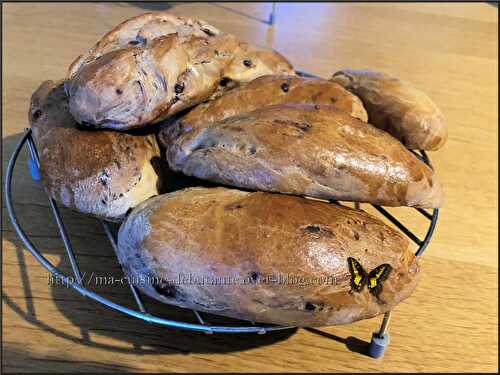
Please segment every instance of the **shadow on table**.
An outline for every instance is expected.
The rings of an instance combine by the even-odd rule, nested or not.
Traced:
[[[207,334],[158,326],[124,315],[86,298],[64,285],[51,285],[49,289],[57,309],[75,326],[81,328],[78,336],[61,331],[45,311],[43,320],[38,318],[36,293],[37,287],[32,280],[45,280],[39,273],[44,272],[48,283],[50,274],[38,265],[30,271],[38,277],[30,278],[26,265],[29,254],[13,229],[3,203],[2,216],[5,224],[3,231],[4,239],[14,245],[19,268],[20,280],[25,300],[20,304],[9,295],[9,290],[4,290],[3,300],[20,317],[38,328],[75,343],[117,352],[144,354],[174,354],[235,352],[272,344],[285,340],[296,332],[296,328],[270,332],[260,335],[254,333],[238,334]],[[114,302],[137,310],[127,285],[97,285],[90,281],[99,276],[119,278],[123,275],[112,248],[97,220],[61,207],[61,213],[87,288]],[[20,224],[42,254],[51,258],[59,256],[59,261],[55,266],[67,275],[72,275],[72,270],[50,210],[47,198],[42,188],[31,179],[27,167],[27,151],[23,149],[17,161],[13,181],[13,199]],[[145,302],[150,313],[178,321],[197,323],[196,317],[191,311],[160,303],[145,297]],[[352,351],[361,352],[365,348],[354,338],[345,339],[314,329],[308,329],[312,332],[326,336],[345,345]],[[3,139],[3,169],[5,173],[9,157],[22,136],[18,134]],[[205,318],[213,324],[249,325],[247,323],[226,318],[204,314]],[[117,339],[122,345],[109,344]]]
[[[163,11],[168,10],[174,6],[179,3],[171,2],[134,2],[129,4],[137,7],[140,8],[153,11]]]

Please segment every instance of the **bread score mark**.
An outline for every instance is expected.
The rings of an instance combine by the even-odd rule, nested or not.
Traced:
[[[387,279],[392,269],[390,265],[386,263],[378,266],[367,274],[361,265],[356,259],[349,257],[348,262],[349,269],[351,276],[351,292],[361,292],[366,284],[370,293],[377,297],[380,293],[382,289],[382,282]]]

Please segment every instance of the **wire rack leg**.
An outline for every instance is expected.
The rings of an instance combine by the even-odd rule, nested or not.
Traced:
[[[195,311],[197,310],[192,310],[200,324],[204,325],[205,326],[210,327],[210,323],[209,325],[202,317],[200,313],[201,312]],[[203,333],[208,334],[213,334],[213,331],[209,330],[211,331],[206,331]]]
[[[276,18],[275,13],[276,15],[276,4],[274,1],[272,4],[272,9],[270,14],[269,15],[268,21],[267,23],[271,26],[273,26],[275,22]]]
[[[123,268],[119,260],[117,246],[116,241],[107,224],[105,221],[99,220],[107,237],[110,242],[115,253],[117,259],[123,272]],[[129,286],[134,299],[140,311],[144,313],[149,314],[145,306],[141,296],[139,292],[135,286],[131,283],[129,283]]]
[[[388,311],[390,312],[385,313],[383,319],[378,335],[381,337],[385,335],[387,331],[388,326],[392,313],[392,311]]]
[[[70,261],[71,266],[76,279],[79,284],[83,283],[82,282],[82,277],[72,247],[70,240],[65,227],[62,220],[58,207],[53,199],[49,199],[49,204],[57,224],[66,252]]]
[[[72,268],[74,276],[79,284],[83,283],[81,273],[74,254],[70,240],[63,222],[58,208],[56,203],[54,199],[49,198],[49,204],[59,230],[60,235],[62,240]],[[35,163],[37,168],[40,169],[40,164],[37,151],[30,133],[27,139],[28,146],[31,158]]]
[[[387,330],[388,326],[391,316],[392,312],[390,311],[386,313],[385,312],[380,329],[372,334],[372,337],[368,351],[368,354],[373,358],[379,358],[383,356],[390,342],[390,336]]]

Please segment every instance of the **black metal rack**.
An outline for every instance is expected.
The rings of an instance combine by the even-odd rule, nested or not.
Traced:
[[[39,163],[38,154],[31,135],[31,129],[26,129],[25,133],[16,147],[9,161],[6,173],[5,186],[5,195],[8,214],[15,230],[28,250],[49,272],[82,295],[117,311],[153,324],[208,333],[254,333],[263,334],[272,331],[294,328],[274,325],[262,325],[251,322],[242,321],[242,325],[213,325],[196,310],[192,310],[198,321],[198,324],[188,323],[169,319],[153,315],[149,313],[137,288],[133,285],[129,284],[132,297],[138,309],[132,309],[114,302],[88,289],[83,286],[81,272],[62,218],[55,200],[48,196],[49,205],[54,217],[62,240],[73,271],[73,276],[66,275],[46,259],[34,245],[19,223],[12,200],[12,176],[19,154],[23,147],[27,145],[31,157],[29,164],[33,179],[39,179]],[[395,217],[382,207],[374,205],[375,209],[382,214],[418,246],[416,255],[421,256],[431,240],[438,218],[439,209],[434,209],[432,213],[416,207],[415,211],[424,216],[430,222],[424,239],[420,239]],[[392,312],[388,312],[384,316],[380,329],[373,334],[368,354],[375,358],[382,356],[389,343],[388,325]],[[117,248],[116,241],[107,222],[100,220],[105,233],[116,254]],[[432,168],[430,161],[425,152],[421,151],[413,153]]]

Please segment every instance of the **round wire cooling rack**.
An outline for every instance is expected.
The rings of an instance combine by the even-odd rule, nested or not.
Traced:
[[[83,285],[81,273],[68,235],[62,218],[55,200],[48,196],[49,205],[55,220],[73,272],[73,277],[65,274],[44,257],[34,245],[19,223],[14,207],[12,197],[12,179],[17,159],[23,147],[27,145],[30,156],[28,163],[31,174],[34,180],[40,180],[38,153],[31,134],[31,129],[27,129],[15,149],[9,161],[6,172],[5,185],[5,195],[7,211],[13,226],[16,232],[28,250],[51,274],[82,295],[91,299],[107,307],[144,321],[162,326],[210,333],[254,333],[263,334],[273,331],[289,329],[296,327],[264,324],[246,321],[241,321],[243,325],[213,325],[198,311],[192,310],[199,324],[168,319],[149,313],[145,305],[139,290],[133,284],[129,282],[130,292],[138,309],[133,309],[114,302],[88,289]],[[431,212],[420,208],[413,208],[430,222],[425,235],[422,240],[383,207],[376,205],[372,206],[385,217],[413,242],[418,246],[415,255],[420,257],[429,244],[437,223],[439,210],[434,208]],[[391,310],[384,315],[380,328],[373,333],[371,342],[367,354],[375,358],[383,355],[389,343],[388,325],[391,317]],[[116,240],[107,222],[99,220],[106,235],[115,253],[117,252]],[[432,168],[432,165],[425,151],[412,151],[415,156]],[[299,72],[299,75],[311,77],[311,75]],[[330,202],[342,205],[337,200]]]

